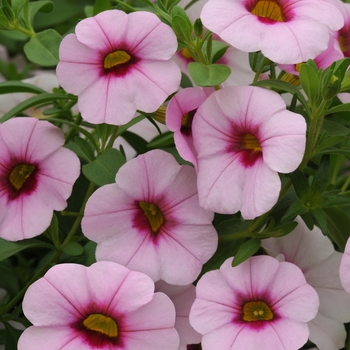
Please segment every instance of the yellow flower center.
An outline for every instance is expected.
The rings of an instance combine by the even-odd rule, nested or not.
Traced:
[[[273,0],[258,0],[255,4],[250,12],[255,15],[259,17],[263,17],[271,19],[272,21],[283,22],[285,21],[282,10],[281,6],[277,1]]]
[[[183,48],[183,50],[182,48],[180,52],[181,56],[182,56],[187,59],[192,59],[192,57],[188,49],[187,48]]]
[[[154,204],[145,202],[139,202],[140,207],[144,212],[148,220],[151,227],[152,232],[157,234],[162,225],[164,221],[164,217],[158,206]]]
[[[340,34],[338,38],[339,43],[341,51],[345,54],[344,55],[350,51],[350,40],[349,35],[346,35]]]
[[[104,59],[104,68],[106,69],[110,69],[119,65],[129,62],[131,59],[131,57],[127,52],[123,51],[116,51],[109,53]]]
[[[245,304],[243,308],[243,320],[248,322],[257,321],[268,321],[272,319],[273,319],[274,315],[273,315],[272,311],[266,303],[262,301],[250,301]]]
[[[116,322],[111,318],[107,316],[100,314],[92,314],[86,318],[83,322],[83,325],[88,329],[102,334],[107,336],[111,338],[116,338],[118,335],[118,328]]]
[[[257,138],[253,135],[248,133],[243,136],[243,140],[242,145],[243,143],[243,149],[252,150],[256,152],[262,152],[262,149],[260,144]]]
[[[22,188],[26,180],[28,179],[35,169],[35,166],[31,165],[21,164],[22,165],[17,165],[11,172],[9,176],[9,180],[11,185],[18,191]]]

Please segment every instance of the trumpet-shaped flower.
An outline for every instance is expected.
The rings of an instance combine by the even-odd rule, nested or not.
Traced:
[[[338,30],[343,26],[344,22],[342,15],[338,8],[329,1],[325,0],[301,0],[297,1],[289,0],[209,0],[201,12],[201,18],[204,25],[234,47],[247,52],[261,51],[266,57],[275,62],[282,64],[293,64],[306,61],[314,58],[327,48],[331,30]]]
[[[107,123],[117,125],[124,124],[132,119],[137,109],[147,112],[153,112],[163,103],[165,99],[179,87],[181,76],[180,69],[171,59],[177,48],[176,36],[170,27],[160,21],[158,17],[152,13],[140,11],[128,14],[118,10],[110,10],[102,12],[95,16],[82,20],[76,27],[75,34],[69,34],[62,41],[59,52],[60,61],[57,67],[57,76],[60,83],[65,90],[78,96],[78,106],[83,118],[92,123]]]
[[[196,152],[193,145],[192,128],[192,124],[193,118],[198,108],[214,90],[214,88],[208,88],[204,89],[198,88],[187,88],[179,91],[169,102],[166,112],[166,124],[170,130],[174,132],[174,139],[177,150],[182,158],[192,163],[197,168]]]
[[[149,277],[139,272],[131,271],[123,266],[112,262],[98,262],[88,267],[77,264],[63,264],[54,266],[44,276],[29,287],[23,301],[23,312],[33,325],[24,331],[18,342],[18,350],[48,349],[53,350],[91,350],[95,349],[106,350],[135,349],[151,350],[178,349],[179,337],[174,327],[175,319],[175,312],[173,304],[167,296],[162,293],[154,293],[154,283]]]
[[[215,252],[217,245],[217,235],[212,223],[213,213],[200,207],[198,201],[195,170],[189,165],[180,166],[171,155],[164,151],[154,150],[129,161],[121,167],[116,176],[116,183],[107,185],[100,188],[91,196],[87,204],[82,222],[82,228],[84,235],[97,243],[96,256],[97,260],[108,260],[117,262],[133,270],[144,272],[156,281],[161,279],[170,284],[185,285],[193,282],[201,271],[202,266]]]
[[[225,214],[231,214],[240,210],[244,219],[252,219],[270,210],[277,201],[281,185],[278,173],[289,173],[296,169],[303,157],[306,139],[306,122],[301,115],[288,111],[282,98],[276,92],[256,87],[247,86],[243,87],[228,87],[212,93],[198,109],[193,121],[193,133],[194,145],[198,155],[198,191],[200,204],[206,209]]]
[[[350,322],[350,295],[342,288],[339,273],[339,268],[342,254],[335,251],[332,243],[316,226],[311,232],[306,226],[302,219],[297,217],[298,226],[287,236],[276,238],[271,238],[262,241],[262,245],[268,254],[295,264],[302,270],[308,283],[317,291],[320,301],[319,311],[316,317],[308,323],[310,334],[309,338],[321,350],[337,350],[344,347],[346,338],[346,334],[344,323]]]
[[[190,323],[199,333],[203,334],[202,345],[203,350],[219,349],[224,350],[294,350],[298,349],[307,341],[309,333],[307,323],[315,317],[319,304],[317,293],[306,281],[302,272],[296,265],[286,262],[281,262],[269,256],[255,256],[235,267],[231,266],[232,258],[227,259],[219,270],[213,270],[203,275],[196,286],[196,298],[190,312]]]
[[[0,208],[0,237],[11,241],[15,241],[33,237],[42,233],[50,224],[54,210],[63,210],[67,205],[66,200],[70,196],[73,185],[80,173],[80,165],[78,157],[71,151],[62,147],[64,143],[64,136],[61,130],[47,121],[40,121],[35,118],[23,118],[11,119],[0,125]]]

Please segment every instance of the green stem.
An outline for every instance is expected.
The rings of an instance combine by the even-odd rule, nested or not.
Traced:
[[[111,148],[113,146],[114,142],[116,139],[118,135],[119,126],[117,124],[114,129],[112,134],[106,147],[107,148]]]
[[[72,128],[67,132],[66,137],[66,142],[67,144],[76,133],[76,129]],[[81,114],[79,114],[76,118],[74,122],[75,125],[80,125],[80,124],[82,120]]]
[[[265,58],[264,58],[261,63],[258,69],[257,69],[256,73],[254,77],[253,83],[257,82],[265,66],[271,62],[269,59]]]

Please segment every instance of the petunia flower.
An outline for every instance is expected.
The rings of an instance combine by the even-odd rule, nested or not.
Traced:
[[[349,293],[350,293],[350,238],[348,238],[347,242],[345,247],[343,256],[341,260],[340,269],[339,274],[340,272],[340,277],[341,283],[344,289]]]
[[[56,265],[47,272],[44,277],[35,282],[28,288],[23,301],[23,313],[33,325],[24,331],[18,342],[18,350],[35,350],[39,349],[62,350],[91,350],[95,349],[106,350],[131,349],[154,350],[178,350],[179,337],[174,327],[175,317],[174,305],[164,293],[154,293],[154,283],[149,277],[141,273],[133,271],[113,262],[98,262],[88,267],[77,264],[64,264]]]
[[[307,323],[315,317],[319,304],[317,293],[305,280],[303,273],[296,265],[286,262],[281,262],[269,256],[255,256],[235,267],[231,266],[232,258],[227,259],[219,270],[213,270],[203,275],[196,286],[196,298],[190,312],[190,323],[199,333],[203,334],[202,343],[203,350],[219,349],[224,350],[294,350],[298,349],[307,341],[309,333]]]
[[[170,298],[173,303],[175,307],[176,315],[175,327],[180,337],[180,345],[178,350],[186,350],[189,348],[186,346],[193,344],[199,344],[202,338],[201,334],[195,331],[189,322],[189,313],[196,296],[196,287],[192,284],[185,286],[177,286],[168,284],[161,280],[156,282],[155,289],[157,292],[161,292],[165,294]]]
[[[197,155],[193,145],[192,128],[192,121],[197,109],[215,89],[213,88],[207,88],[203,89],[199,88],[187,88],[182,90],[181,90],[172,97],[168,104],[166,111],[166,124],[169,129],[174,132],[174,139],[177,150],[182,158],[192,163],[197,169],[197,161],[196,159]]]
[[[72,191],[72,187],[80,172],[80,165],[78,157],[71,151],[62,147],[64,143],[64,136],[62,131],[57,127],[46,121],[39,121],[38,119],[21,117],[8,120],[0,125],[0,208],[0,237],[11,241],[15,241],[33,237],[42,233],[50,224],[54,210],[63,210],[67,205],[66,201]]]
[[[141,11],[128,14],[118,10],[110,10],[102,12],[95,16],[83,20],[76,25],[75,34],[68,34],[61,43],[59,53],[60,61],[57,67],[57,75],[59,82],[67,92],[78,95],[78,106],[83,118],[92,123],[107,123],[117,125],[124,124],[132,119],[136,111],[153,112],[163,103],[165,99],[179,87],[181,76],[180,69],[171,59],[177,48],[176,36],[170,27],[160,21],[155,14]]]
[[[291,0],[210,0],[204,5],[201,15],[202,23],[209,29],[231,45],[240,50],[247,52],[261,51],[268,59],[281,64],[293,64],[306,61],[314,58],[327,48],[331,30],[335,31],[340,29],[344,23],[343,17],[337,7],[327,0],[301,0],[297,1]]]
[[[350,322],[350,296],[342,287],[339,275],[339,268],[342,254],[335,251],[332,243],[316,226],[311,232],[300,217],[296,218],[298,225],[288,236],[263,240],[262,245],[269,255],[276,257],[295,264],[302,270],[308,283],[317,291],[320,301],[319,311],[316,317],[308,323],[310,334],[309,339],[321,350],[337,350],[344,347],[346,338],[346,334],[344,323]]]
[[[212,93],[198,109],[193,121],[192,127],[194,143],[198,156],[198,191],[200,205],[209,210],[225,214],[232,214],[240,210],[244,219],[252,219],[270,210],[277,201],[281,185],[278,173],[288,173],[295,170],[303,158],[306,139],[306,122],[301,115],[288,111],[282,98],[275,92],[261,88],[249,86],[241,87],[228,87]]]
[[[196,183],[196,174],[194,168],[186,165],[180,166],[170,154],[164,151],[154,150],[129,161],[121,167],[116,176],[116,183],[107,185],[100,188],[92,195],[87,203],[82,223],[82,229],[85,236],[97,243],[96,256],[97,260],[107,260],[114,261],[134,270],[146,273],[155,281],[162,279],[169,284],[186,285],[193,282],[201,271],[202,266],[214,253],[217,247],[217,234],[212,224],[213,213],[199,207]]]

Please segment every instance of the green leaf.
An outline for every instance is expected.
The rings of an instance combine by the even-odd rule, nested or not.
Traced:
[[[238,250],[232,262],[232,267],[237,266],[255,254],[259,249],[261,245],[261,240],[257,238],[252,238],[243,243]]]
[[[85,266],[89,266],[96,262],[95,252],[96,252],[97,243],[93,242],[94,241],[89,241],[84,247],[84,253],[83,251],[84,260],[84,264]]]
[[[99,136],[101,140],[102,144],[106,144],[107,141],[110,136],[113,132],[115,130],[116,126],[103,123],[102,124],[98,124],[96,127],[96,131]]]
[[[281,219],[281,223],[287,222],[295,219],[296,216],[303,214],[306,212],[307,212],[308,208],[306,207],[305,206],[301,200],[297,200],[290,205],[284,214]]]
[[[59,47],[62,40],[61,36],[58,32],[53,29],[47,29],[43,31],[38,33],[34,36],[25,44],[24,49],[27,58],[32,62],[38,64],[42,66],[49,67],[56,66],[59,61]]]
[[[50,1],[38,0],[40,1],[30,2],[29,3],[29,14],[31,23],[32,23],[34,16],[39,12],[48,13],[52,11],[54,7],[54,2]]]
[[[327,132],[327,134],[331,136],[334,135],[347,135],[350,133],[350,129],[347,127],[339,123],[326,119],[324,119],[322,126],[322,130]]]
[[[233,233],[241,231],[248,227],[248,222],[246,221],[242,221],[241,219],[233,218],[234,219],[229,219],[219,223],[215,227],[219,236],[223,236],[229,234],[233,234]]]
[[[37,239],[29,239],[16,242],[11,242],[0,238],[0,261],[1,261],[10,257],[26,249],[31,248],[45,248],[52,249],[53,247],[50,243],[43,242]]]
[[[19,114],[25,110],[27,109],[38,105],[47,104],[51,103],[51,102],[59,100],[75,99],[77,98],[73,96],[69,96],[65,94],[42,93],[40,94],[32,97],[22,102],[2,116],[0,119],[0,123],[2,123],[14,116]]]
[[[298,224],[297,222],[293,221],[289,222],[287,222],[280,225],[269,227],[265,230],[259,234],[259,238],[279,237],[285,236],[294,230]]]
[[[53,215],[50,226],[48,227],[47,232],[51,239],[51,240],[55,246],[55,247],[59,247],[59,226],[58,219],[55,213]]]
[[[141,121],[146,118],[144,115],[140,115],[132,119],[129,123],[119,126],[118,130],[117,135],[118,136],[122,135],[127,129]]]
[[[249,64],[252,71],[256,73],[260,66],[263,62],[265,60],[265,56],[259,51],[260,52],[250,52],[249,55]],[[261,72],[262,74],[270,69],[270,64],[266,64]]]
[[[317,73],[309,64],[305,63],[300,66],[299,77],[302,87],[305,93],[308,97],[310,101],[312,104],[316,103],[317,99],[318,99],[319,87],[320,81],[319,83],[319,78]]]
[[[214,63],[218,61],[226,52],[229,47],[229,45],[219,41],[213,40],[212,43],[212,63]]]
[[[350,110],[350,103],[344,103],[331,108],[324,111],[323,115],[328,115],[334,113],[345,112],[349,112]]]
[[[319,167],[315,175],[312,183],[310,187],[308,199],[311,200],[320,196],[326,190],[328,183],[329,179],[330,167],[330,156],[327,154],[322,156]]]
[[[177,36],[185,42],[191,42],[191,38],[192,28],[184,18],[178,15],[176,15],[172,17],[172,26],[173,30]]]
[[[334,135],[336,136],[331,136],[325,139],[325,141],[324,141],[318,145],[314,153],[316,156],[318,153],[318,152],[322,151],[339,143],[345,140],[347,136],[343,135]]]
[[[32,93],[38,94],[41,93],[46,93],[46,91],[34,85],[26,83],[19,81],[6,81],[0,83],[0,94],[15,93],[19,92]]]
[[[310,210],[309,210],[311,215],[314,220],[315,224],[319,227],[324,235],[328,235],[329,231],[327,222],[327,218],[325,212],[320,208],[310,208]]]
[[[294,186],[294,188],[299,199],[300,198],[304,202],[307,198],[309,193],[310,187],[310,186],[307,179],[303,173],[298,169],[297,169],[292,173],[291,172],[290,176]]]
[[[95,159],[94,153],[94,150],[91,144],[87,141],[78,136],[77,135],[74,139],[74,141],[80,149],[81,151],[86,157],[85,159],[89,159],[87,160],[92,161]]]
[[[24,6],[24,5],[30,1],[26,0],[11,0],[11,6],[17,18],[18,16],[18,15]]]
[[[120,167],[125,163],[125,159],[121,152],[113,148],[109,148],[111,149],[106,149],[103,153],[99,154],[95,160],[83,166],[82,169],[83,173],[86,177],[88,179],[97,185],[101,186],[115,182],[115,176]]]
[[[152,141],[148,143],[147,147],[150,148],[160,148],[170,146],[174,144],[174,136],[173,132],[167,132],[155,137]]]
[[[63,252],[71,256],[79,256],[83,254],[84,250],[82,246],[79,243],[75,242],[69,242],[69,243],[63,246],[62,247]]]
[[[231,73],[231,69],[226,65],[218,64],[205,65],[201,63],[197,62],[192,62],[188,64],[189,72],[193,80],[196,85],[206,87],[219,85],[223,82],[229,77]]]
[[[341,209],[337,208],[325,208],[323,209],[327,219],[328,229],[328,234],[330,237],[337,245],[341,251],[344,251],[346,243],[349,237],[350,233],[349,229],[350,225],[350,219]]]
[[[140,136],[134,133],[129,131],[125,131],[122,135],[122,136],[139,155],[148,151],[147,146],[148,142],[145,140]]]
[[[109,10],[112,8],[111,5],[110,0],[95,0],[95,2],[93,8],[93,16],[97,15],[99,13],[104,11]]]

